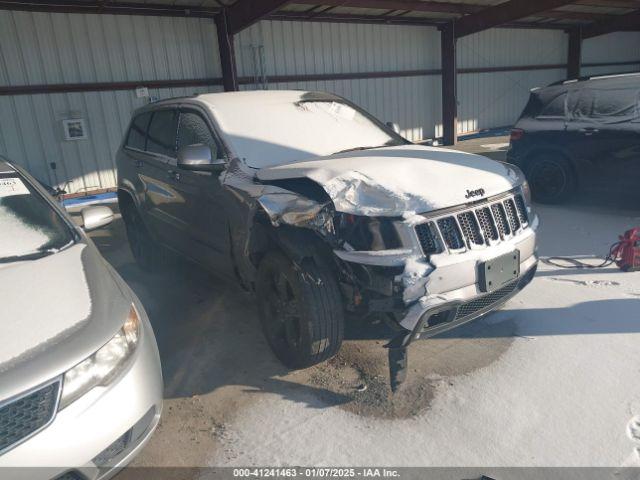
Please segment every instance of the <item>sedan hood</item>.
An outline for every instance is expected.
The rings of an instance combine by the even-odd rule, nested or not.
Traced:
[[[257,178],[264,182],[306,177],[321,185],[332,200],[337,211],[359,215],[380,216],[397,216],[412,212],[423,213],[475,201],[510,190],[523,181],[520,171],[515,167],[477,155],[446,149],[414,145],[404,145],[351,152],[261,169],[257,172]]]
[[[131,302],[92,244],[86,244],[81,242],[61,252],[41,259],[4,265],[0,265],[0,304],[2,308],[2,320],[0,324],[0,384],[20,388],[49,379],[75,365],[94,352],[111,338],[122,325],[130,308]],[[0,387],[0,399],[6,393]]]

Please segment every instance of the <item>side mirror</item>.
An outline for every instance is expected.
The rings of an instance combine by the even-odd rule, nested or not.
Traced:
[[[386,125],[397,134],[400,134],[400,128],[398,124],[393,122],[386,122]]]
[[[114,218],[113,210],[106,206],[93,206],[85,208],[81,211],[82,221],[82,227],[85,231],[89,231],[106,226],[112,222]]]
[[[225,167],[226,163],[224,159],[214,159],[212,155],[211,149],[208,145],[200,144],[184,146],[177,152],[177,163],[178,167],[184,170],[206,172],[217,172],[222,171]]]

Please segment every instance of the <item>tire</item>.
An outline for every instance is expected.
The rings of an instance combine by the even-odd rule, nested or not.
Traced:
[[[342,301],[334,274],[327,268],[310,259],[306,259],[298,267],[281,252],[271,252],[266,255],[259,266],[256,285],[256,289],[263,331],[272,350],[278,359],[286,366],[293,369],[305,368],[329,359],[337,353],[342,343],[344,332],[344,315]]]
[[[147,272],[154,272],[159,270],[162,259],[160,248],[153,239],[134,206],[129,205],[121,211],[126,230],[129,245],[134,258],[140,267]]]
[[[527,167],[525,173],[531,189],[534,200],[540,203],[547,204],[559,204],[567,201],[574,194],[576,187],[576,180],[574,172],[568,160],[560,154],[551,153],[540,154],[534,157],[527,163]]]

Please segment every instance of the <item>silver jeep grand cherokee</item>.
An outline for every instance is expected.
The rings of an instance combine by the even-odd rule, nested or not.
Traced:
[[[138,298],[102,257],[93,244],[27,172],[0,159],[0,477],[4,479],[75,479],[92,480],[110,477],[130,461],[149,439],[157,425],[161,414],[163,386],[158,351],[152,327]],[[83,211],[84,230],[105,226],[114,217],[108,207],[91,207]]]
[[[529,205],[529,188],[519,168],[472,154],[412,144],[346,99],[326,93],[293,91],[258,91],[201,95],[158,102],[137,110],[117,155],[119,203],[134,254],[142,266],[152,268],[159,262],[161,245],[239,283],[258,297],[265,336],[277,357],[287,366],[300,369],[334,356],[342,343],[345,312],[382,317],[399,332],[388,344],[393,389],[406,373],[406,346],[417,337],[427,337],[472,320],[498,307],[530,282],[536,270],[536,217]]]

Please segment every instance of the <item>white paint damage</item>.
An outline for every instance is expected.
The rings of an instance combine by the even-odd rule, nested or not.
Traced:
[[[85,245],[77,244],[59,253],[37,260],[7,264],[0,269],[0,326],[0,337],[2,344],[0,351],[0,371],[6,369],[8,365],[20,357],[49,346],[51,341],[59,340],[78,327],[89,318],[91,311],[91,299],[81,258]]]

